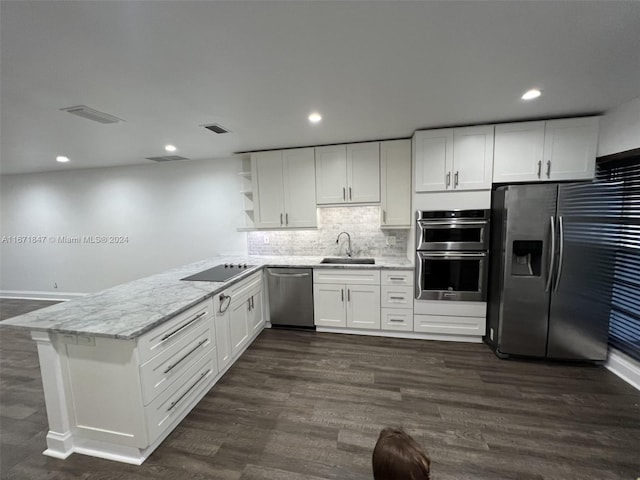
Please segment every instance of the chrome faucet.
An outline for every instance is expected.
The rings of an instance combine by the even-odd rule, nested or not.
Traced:
[[[351,239],[349,233],[345,232],[341,232],[338,236],[336,240],[336,244],[338,244],[340,239],[341,235],[345,234],[347,236],[348,240],[348,246],[346,251],[346,255],[349,257],[353,256],[352,255],[351,243]]]

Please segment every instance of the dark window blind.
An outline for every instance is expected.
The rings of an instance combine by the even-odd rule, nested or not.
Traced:
[[[640,361],[640,153],[621,160],[614,160],[598,163],[596,179],[621,182],[623,187],[615,194],[622,197],[620,202],[612,202],[622,207],[618,217],[616,233],[609,239],[615,245],[615,266],[611,305],[609,333],[609,345]]]

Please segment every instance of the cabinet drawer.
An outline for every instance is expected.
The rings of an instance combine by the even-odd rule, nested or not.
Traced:
[[[412,286],[383,286],[381,289],[381,307],[392,308],[409,309],[413,310],[413,302],[414,300],[413,295],[414,291]]]
[[[462,317],[450,316],[428,315],[414,315],[414,332],[460,335],[468,335],[481,336],[485,334],[486,328],[486,321],[485,317]]]
[[[150,444],[154,442],[172,423],[176,419],[191,408],[195,398],[204,391],[209,389],[218,369],[215,349],[211,349],[199,358],[185,373],[181,379],[173,384],[145,408],[145,414]]]
[[[384,285],[394,286],[392,285],[407,286],[412,286],[414,278],[414,270],[383,270],[381,273],[381,285],[386,286]]]
[[[440,316],[463,317],[482,317],[486,318],[487,306],[487,302],[463,301],[424,300],[414,300],[414,312],[417,314]]]
[[[413,332],[413,314],[412,310],[403,309],[381,308],[381,330],[404,331]]]
[[[314,284],[322,283],[327,284],[347,284],[370,285],[380,285],[380,269],[340,269],[324,268],[322,269],[313,269],[313,280]]]
[[[138,339],[138,348],[139,362],[142,364],[168,349],[175,343],[203,324],[213,321],[213,303],[210,298],[200,303],[177,315],[172,319],[164,323],[145,334]]]
[[[148,405],[154,398],[165,390],[185,373],[202,355],[205,351],[211,349],[215,342],[213,327],[213,322],[211,321],[202,325],[183,336],[163,352],[144,364],[140,368],[141,386],[144,405]]]
[[[237,283],[231,286],[224,291],[225,295],[228,295],[232,297],[232,299],[246,295],[248,290],[253,289],[262,282],[262,272],[260,271]]]

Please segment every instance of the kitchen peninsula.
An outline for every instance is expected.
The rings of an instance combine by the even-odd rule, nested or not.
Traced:
[[[7,320],[2,324],[28,328],[37,344],[49,424],[46,455],[63,459],[75,452],[132,464],[141,464],[202,398],[252,342],[267,324],[268,310],[264,302],[262,272],[264,267],[304,267],[317,269],[372,270],[409,270],[413,267],[405,257],[376,258],[375,265],[348,265],[322,264],[319,257],[275,257],[219,256],[111,288],[69,302],[56,305]],[[183,278],[224,263],[254,265],[226,282],[181,281]]]

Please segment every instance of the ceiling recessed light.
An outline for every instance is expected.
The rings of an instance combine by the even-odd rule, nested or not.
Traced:
[[[537,98],[541,96],[541,91],[537,89],[531,89],[524,93],[521,98],[524,100],[531,100]]]
[[[57,162],[64,163],[69,162],[69,158],[65,156],[57,156],[56,159]]]
[[[165,146],[165,150],[169,152],[174,152],[178,149],[173,145],[169,144]]]
[[[311,123],[318,123],[322,120],[322,116],[319,113],[315,112],[313,113],[311,113],[308,118]]]

